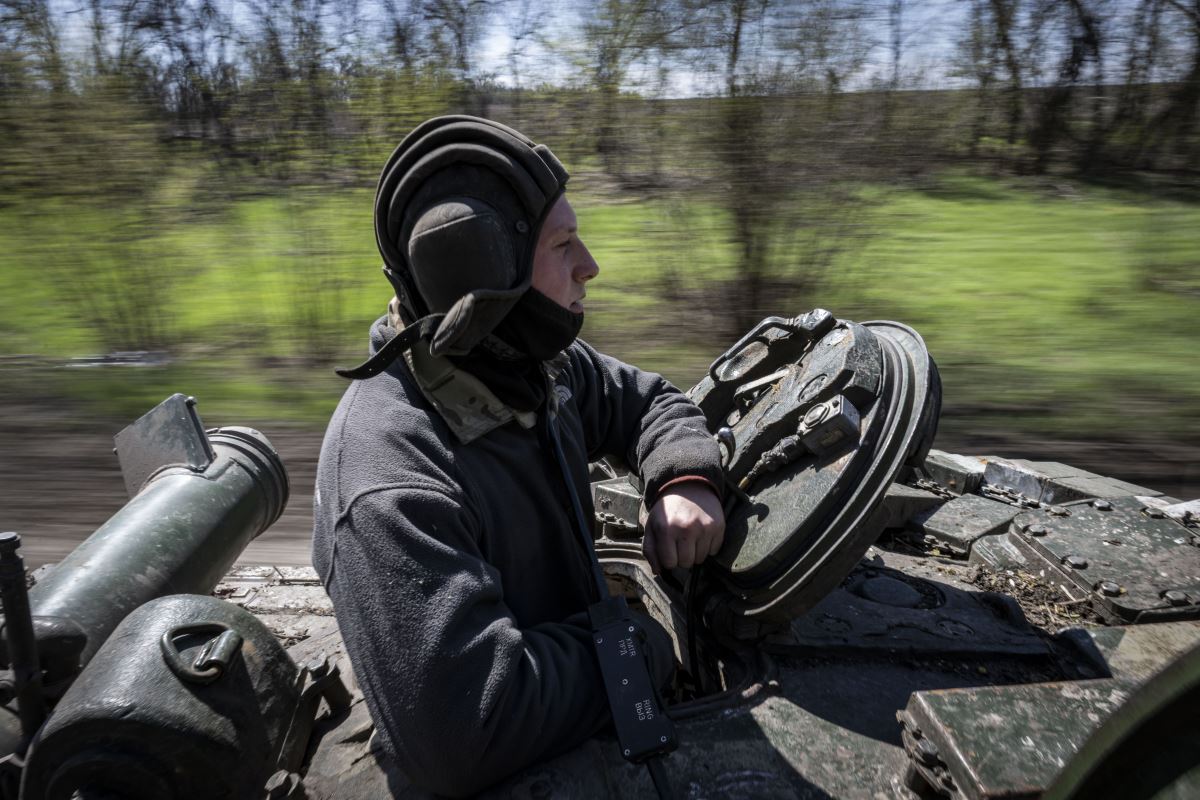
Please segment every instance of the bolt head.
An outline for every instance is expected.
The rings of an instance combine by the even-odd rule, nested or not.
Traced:
[[[20,535],[15,532],[9,531],[7,532],[0,532],[0,550],[9,551],[14,550],[19,547],[21,540]]]
[[[1113,581],[1101,581],[1096,588],[1102,594],[1111,597],[1119,596],[1121,592],[1120,585]]]
[[[1060,517],[1070,516],[1070,511],[1062,506],[1050,506],[1047,510],[1051,515]]]
[[[1162,596],[1171,606],[1180,606],[1189,604],[1189,599],[1186,593],[1180,590],[1170,590],[1163,592]]]
[[[1161,519],[1165,517],[1165,513],[1162,509],[1155,507],[1148,507],[1144,509],[1144,513],[1149,517],[1153,519]]]
[[[926,738],[920,738],[915,740],[915,745],[918,757],[923,765],[930,766],[934,765],[940,756],[939,750],[935,744]]]
[[[1029,535],[1037,537],[1045,536],[1049,532],[1049,528],[1043,524],[1039,523],[1033,523],[1027,526],[1026,531]]]
[[[1091,506],[1096,509],[1106,511],[1112,510],[1112,503],[1105,499],[1098,498],[1091,501]]]
[[[1063,559],[1063,563],[1069,567],[1075,569],[1085,569],[1088,565],[1088,561],[1083,557],[1076,555],[1068,555]]]
[[[822,403],[809,409],[804,418],[804,424],[810,427],[819,423],[827,417],[830,411],[829,405]]]

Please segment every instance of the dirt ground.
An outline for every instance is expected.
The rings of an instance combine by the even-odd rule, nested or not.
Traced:
[[[22,535],[22,553],[28,568],[59,560],[100,526],[128,500],[111,439],[129,420],[89,419],[67,403],[27,403],[8,401],[0,406],[0,530],[15,531]],[[312,489],[323,431],[273,425],[268,421],[239,421],[235,424],[245,424],[266,433],[287,467],[291,485],[290,500],[280,520],[246,549],[237,563],[252,564],[309,565]]]
[[[59,560],[118,510],[127,498],[112,444],[112,436],[131,420],[92,419],[76,405],[58,400],[0,397],[0,530],[15,531],[23,536],[22,552],[29,568]],[[1200,473],[1194,448],[1175,442],[1116,442],[1040,441],[953,419],[945,419],[935,447],[956,452],[1060,461],[1147,486],[1184,500],[1200,497]],[[290,474],[291,499],[281,519],[242,554],[239,564],[308,565],[309,561],[312,489],[323,431],[275,425],[269,420],[205,420],[211,424],[244,424],[266,433],[279,452]]]

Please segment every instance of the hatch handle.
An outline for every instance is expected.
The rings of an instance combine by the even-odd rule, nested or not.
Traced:
[[[186,682],[205,684],[211,683],[222,675],[241,648],[243,637],[224,623],[212,621],[186,624],[173,627],[166,631],[160,641],[160,645],[164,661],[175,675]],[[191,663],[187,662],[176,646],[175,640],[187,634],[214,634]]]
[[[710,366],[709,375],[715,383],[721,383],[722,379],[718,375],[719,368],[737,356],[748,346],[757,341],[767,345],[771,344],[766,337],[767,331],[778,328],[788,333],[794,333],[796,329],[796,319],[777,317],[767,317],[715,360]]]

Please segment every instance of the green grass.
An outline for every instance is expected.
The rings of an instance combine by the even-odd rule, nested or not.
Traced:
[[[866,188],[852,213],[857,239],[837,253],[817,289],[802,299],[784,299],[770,312],[786,316],[819,304],[851,319],[891,318],[921,331],[942,369],[948,409],[1013,409],[1012,424],[1045,434],[1119,439],[1117,432],[1170,429],[1178,437],[1200,437],[1200,204],[1116,188],[1021,182],[948,175],[922,189]],[[136,209],[12,203],[0,212],[0,354],[32,353],[56,359],[118,348],[96,320],[126,299],[122,285],[153,298],[173,365],[162,369],[47,370],[38,381],[111,412],[128,416],[174,389],[197,395],[211,416],[323,422],[341,392],[329,367],[362,357],[366,327],[383,309],[390,292],[380,273],[370,223],[371,193],[296,189],[286,195],[241,200],[222,210],[187,214],[177,197],[152,198]],[[735,248],[726,214],[708,198],[596,203],[581,194],[576,206],[582,234],[602,268],[589,290],[589,315],[584,335],[604,349],[689,385],[724,345],[704,311],[678,298],[664,303],[669,290],[700,292],[709,310],[721,307],[721,282],[734,278]],[[112,290],[84,292],[79,271],[113,278]]]
[[[931,192],[888,192],[874,211],[877,232],[852,265],[846,265],[845,282],[828,287],[831,302],[854,309],[855,313],[903,320],[920,330],[943,367],[948,403],[1030,405],[1046,411],[1026,417],[1021,424],[1059,433],[1113,435],[1124,426],[1147,427],[1168,425],[1179,431],[1200,432],[1200,294],[1182,278],[1200,274],[1200,206],[1094,189],[1054,195],[979,179],[946,179]],[[1158,279],[1172,275],[1173,285]]]

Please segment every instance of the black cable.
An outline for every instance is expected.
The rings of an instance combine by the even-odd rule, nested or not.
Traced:
[[[645,763],[650,774],[654,786],[660,800],[673,800],[673,794],[663,761],[664,761],[664,756],[656,756],[647,760]]]
[[[703,695],[705,691],[705,683],[701,670],[697,649],[697,629],[701,621],[701,615],[697,605],[699,597],[698,588],[705,566],[701,564],[693,569],[688,588],[687,611],[687,632],[689,667],[699,695]]]
[[[575,516],[575,526],[583,543],[585,551],[589,559],[593,576],[598,592],[598,598],[602,600],[609,597],[610,593],[596,554],[581,502],[576,491],[558,432],[554,414],[548,412],[546,416],[548,430],[555,454]]]

